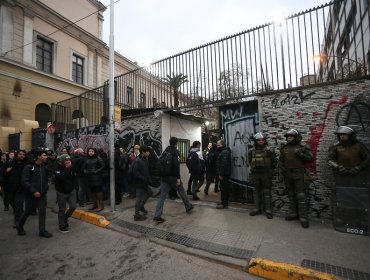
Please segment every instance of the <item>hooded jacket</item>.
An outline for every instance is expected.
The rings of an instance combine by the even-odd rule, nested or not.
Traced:
[[[48,183],[47,169],[46,168],[44,164],[39,165],[34,162],[29,164],[28,164],[23,168],[21,182],[22,184],[25,188],[25,194],[28,195],[32,195],[38,191],[41,195],[42,196],[47,194],[49,188]]]

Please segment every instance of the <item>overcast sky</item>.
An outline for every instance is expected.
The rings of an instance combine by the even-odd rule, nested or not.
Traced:
[[[136,61],[142,66],[146,66],[155,61],[204,44],[257,26],[271,21],[275,18],[283,15],[288,16],[329,2],[329,0],[311,0],[307,1],[287,0],[259,0],[255,1],[247,0],[136,0],[132,1],[121,0],[115,4],[115,50],[126,56],[131,60]],[[103,38],[105,42],[109,43],[110,23],[110,8],[104,12],[104,25]],[[105,5],[109,5],[111,0],[99,0]]]

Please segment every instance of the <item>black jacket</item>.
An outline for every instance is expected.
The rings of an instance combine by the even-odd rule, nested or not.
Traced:
[[[147,158],[143,158],[141,155],[137,157],[133,163],[133,165],[132,169],[133,175],[132,186],[136,188],[142,187],[146,187],[147,185],[151,185],[151,179],[149,169],[149,163]]]
[[[43,165],[38,165],[35,163],[31,163],[29,164],[28,164],[23,168],[21,181],[23,186],[25,187],[25,194],[32,195],[36,192],[40,192],[41,196],[46,195],[49,187],[48,184],[47,168]]]
[[[86,157],[84,163],[84,168],[83,168],[87,185],[92,187],[96,187],[101,185],[103,181],[103,171],[104,171],[106,167],[104,161],[98,156],[94,156],[92,157]]]
[[[16,160],[16,159],[12,161],[5,164],[3,168],[3,174],[6,180],[6,189],[11,192],[24,192],[24,188],[21,182],[21,178],[23,169],[27,163],[27,161],[26,160],[22,161]],[[6,172],[7,168],[8,168],[10,167],[12,168],[10,172]]]
[[[168,146],[165,151],[166,151],[170,152],[172,156],[172,160],[171,177],[175,177],[178,179],[182,178],[181,177],[180,172],[180,160],[179,158],[180,156],[179,152],[175,146]]]
[[[72,167],[70,168],[66,168],[62,165],[58,165],[54,172],[55,178],[55,187],[57,191],[66,194],[68,194],[75,190],[76,185],[75,178],[76,178],[75,173]]]
[[[231,175],[231,151],[229,147],[224,146],[220,148],[219,147],[220,154],[219,152],[216,163],[217,173],[219,176],[228,177]]]

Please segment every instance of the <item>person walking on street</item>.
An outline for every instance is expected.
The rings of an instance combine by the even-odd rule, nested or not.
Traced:
[[[72,167],[71,159],[68,154],[63,154],[58,159],[58,165],[54,172],[55,178],[55,186],[57,195],[58,213],[58,218],[59,230],[63,233],[68,232],[69,230],[68,218],[72,215],[76,208],[76,179],[76,175]],[[66,205],[68,203],[69,208],[66,212]]]
[[[254,147],[248,151],[248,158],[250,169],[251,180],[253,184],[253,195],[255,206],[250,213],[250,216],[254,216],[260,214],[265,210],[265,214],[268,219],[272,219],[272,201],[271,197],[272,179],[273,170],[275,169],[277,164],[276,159],[275,151],[269,147],[266,139],[262,133],[258,133],[254,135]]]
[[[149,167],[148,158],[150,154],[150,148],[144,145],[140,145],[140,154],[133,163],[132,170],[132,184],[136,191],[135,211],[134,220],[137,221],[142,221],[146,219],[145,215],[149,212],[145,208],[145,204],[150,196],[152,195],[152,191],[149,185],[152,185],[151,178],[149,171]]]
[[[4,171],[4,175],[6,178],[10,204],[13,208],[14,212],[14,222],[15,228],[23,213],[24,205],[24,187],[21,182],[21,178],[23,169],[27,163],[27,153],[24,149],[17,152],[15,157],[10,164],[6,167]]]
[[[18,235],[25,235],[24,225],[27,219],[33,211],[37,208],[39,217],[39,236],[42,237],[49,238],[53,236],[45,228],[46,213],[47,199],[47,193],[49,188],[48,183],[47,172],[46,168],[44,164],[47,158],[46,152],[42,149],[38,149],[34,151],[34,162],[28,164],[23,168],[21,181],[25,188],[25,211],[20,218],[19,222],[16,227]]]
[[[229,180],[231,173],[231,152],[230,148],[226,146],[224,140],[217,140],[217,148],[219,153],[216,162],[216,168],[219,181],[219,185],[221,192],[221,203],[218,204],[216,208],[219,209],[224,209],[228,208],[229,202]]]
[[[307,228],[309,226],[308,215],[308,207],[306,195],[306,187],[304,181],[305,168],[304,163],[312,162],[313,158],[310,146],[302,141],[302,135],[295,129],[289,129],[284,136],[286,137],[287,143],[283,145],[280,151],[280,160],[284,176],[285,184],[289,200],[289,213],[284,219],[288,221],[299,219],[303,228]]]
[[[197,193],[200,187],[203,183],[204,173],[204,161],[203,159],[201,149],[200,151],[201,143],[198,141],[194,141],[192,147],[189,152],[186,162],[187,167],[192,178],[192,192],[193,200],[199,200]]]
[[[153,220],[159,223],[166,221],[162,217],[164,203],[167,196],[171,188],[175,188],[179,194],[184,204],[186,212],[190,213],[194,206],[190,203],[186,193],[183,187],[180,175],[180,164],[179,157],[180,155],[177,149],[178,138],[172,136],[169,141],[169,145],[162,154],[158,161],[161,162],[161,157],[170,158],[166,162],[169,166],[168,170],[169,170],[168,174],[162,173],[161,178],[160,191],[160,195],[156,207],[155,214]],[[167,170],[166,166],[158,166],[163,170],[161,171]]]
[[[205,163],[206,181],[206,185],[204,191],[205,195],[208,195],[209,189],[211,183],[215,183],[214,192],[219,192],[218,183],[219,185],[219,183],[216,170],[216,161],[218,156],[217,151],[217,147],[215,143],[209,143],[207,148],[203,151],[203,156]]]

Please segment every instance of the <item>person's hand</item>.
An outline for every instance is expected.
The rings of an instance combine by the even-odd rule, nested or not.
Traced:
[[[339,164],[338,169],[339,173],[343,174],[347,174],[348,172],[348,171],[344,166],[340,165]]]
[[[356,166],[352,168],[347,172],[349,173],[353,175],[354,175],[358,174],[361,169],[359,166]]]
[[[179,187],[181,183],[181,180],[179,179],[177,179],[176,184],[177,187]]]
[[[35,192],[34,195],[34,197],[39,198],[41,196],[40,192]]]
[[[11,172],[12,168],[13,167],[8,167],[6,170],[7,173]]]

